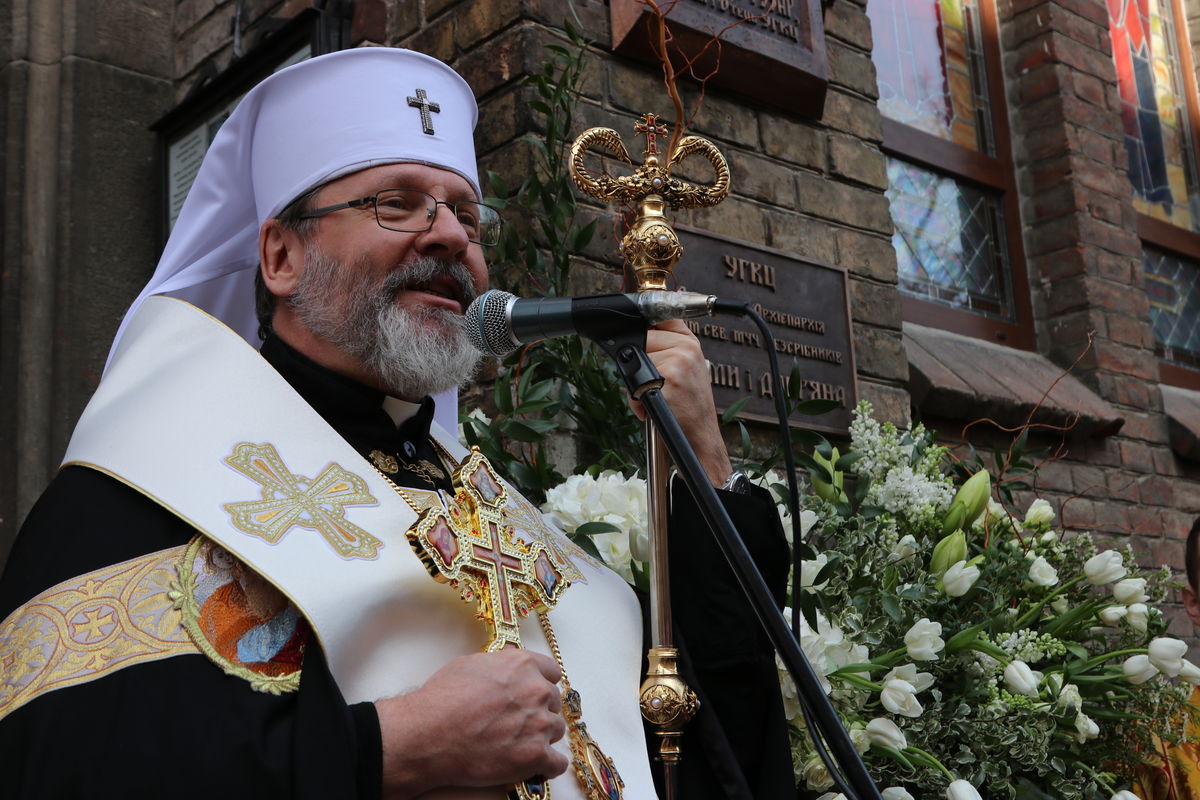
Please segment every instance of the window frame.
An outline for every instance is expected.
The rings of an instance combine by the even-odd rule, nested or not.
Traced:
[[[881,115],[882,131],[882,149],[885,154],[932,170],[998,195],[1005,222],[1005,234],[1014,318],[1008,321],[901,293],[904,320],[1026,350],[1034,350],[1036,345],[1030,288],[1026,270],[1019,197],[1011,145],[1005,87],[999,43],[999,25],[994,0],[978,0],[981,45],[995,156],[988,155]]]
[[[1191,148],[1198,170],[1200,170],[1200,95],[1192,52],[1187,13],[1182,0],[1169,0],[1174,18],[1174,36],[1181,74],[1181,90],[1184,94],[1187,122],[1192,131]],[[1136,210],[1136,232],[1144,248],[1146,245],[1200,262],[1200,232],[1190,231]],[[1200,390],[1200,370],[1180,365],[1158,356],[1161,382],[1188,389]]]

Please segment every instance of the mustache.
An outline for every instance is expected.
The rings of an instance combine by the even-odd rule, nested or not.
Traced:
[[[453,285],[453,291],[456,299],[465,310],[477,297],[473,276],[465,266],[457,261],[438,257],[426,256],[413,261],[390,273],[379,287],[379,296],[389,303],[400,292],[406,290],[424,290],[430,288],[435,280],[442,281],[449,280]]]

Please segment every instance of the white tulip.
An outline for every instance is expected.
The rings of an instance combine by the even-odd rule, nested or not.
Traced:
[[[1126,616],[1126,620],[1134,631],[1145,634],[1147,629],[1149,613],[1149,609],[1144,603],[1136,603],[1128,606],[1128,612]]]
[[[801,530],[801,540],[805,540],[806,536],[818,519],[817,513],[808,509],[805,509],[800,512]]]
[[[942,629],[941,623],[933,622],[926,618],[922,618],[913,625],[906,633],[904,638],[909,658],[918,661],[939,660],[938,653],[944,649],[946,643],[940,637]]]
[[[1079,713],[1075,719],[1075,728],[1077,732],[1076,739],[1078,743],[1083,743],[1099,736],[1100,730],[1098,726],[1093,720],[1083,713]]]
[[[962,560],[950,566],[942,576],[943,588],[947,595],[951,597],[961,597],[972,587],[979,577],[980,571],[977,566],[967,566],[966,561]]]
[[[843,793],[837,793],[828,792],[821,795],[816,800],[848,800]]]
[[[910,534],[906,534],[893,546],[889,554],[889,560],[894,561],[899,561],[907,559],[911,557],[917,552],[918,546],[914,537]]]
[[[911,683],[900,679],[891,679],[884,683],[880,696],[881,703],[890,712],[912,718],[918,717],[923,711],[923,707],[917,699],[915,694],[915,690]]]
[[[1082,702],[1082,698],[1078,688],[1075,684],[1067,684],[1062,687],[1057,700],[1057,705],[1067,711],[1073,710],[1077,711],[1081,708]]]
[[[1142,800],[1137,795],[1127,790],[1121,790],[1112,796],[1110,800]]]
[[[1123,564],[1123,558],[1121,554],[1112,550],[1107,550],[1091,558],[1084,564],[1084,572],[1089,582],[1097,587],[1123,578],[1127,572]]]
[[[902,751],[909,746],[902,730],[892,721],[886,718],[878,717],[867,722],[866,731],[873,745],[891,747]]]
[[[1004,680],[1012,692],[1025,696],[1034,697],[1038,696],[1038,688],[1042,678],[1042,673],[1031,669],[1025,662],[1017,660],[1009,663],[1004,670]]]
[[[1126,605],[1145,602],[1149,598],[1144,592],[1146,580],[1142,578],[1126,578],[1115,583],[1112,589],[1113,598],[1118,602]]]
[[[1170,677],[1178,676],[1182,667],[1183,656],[1187,651],[1188,645],[1177,639],[1166,637],[1159,637],[1152,640],[1148,646],[1148,657],[1151,663],[1161,672]]]
[[[964,780],[954,780],[948,787],[946,791],[946,796],[947,800],[983,800],[973,785]]]
[[[1200,685],[1200,668],[1186,659],[1182,659],[1181,668],[1178,675],[1180,679],[1192,685]]]
[[[1068,611],[1070,606],[1068,598],[1064,597],[1059,597],[1050,602],[1051,610],[1057,615],[1063,615]]]
[[[1059,577],[1055,569],[1044,557],[1039,555],[1033,561],[1030,565],[1028,573],[1030,580],[1034,585],[1046,587],[1057,585]]]
[[[1026,527],[1037,527],[1051,524],[1054,520],[1055,514],[1053,509],[1047,501],[1039,498],[1033,501],[1026,513],[1024,521]]]
[[[1099,619],[1105,624],[1111,626],[1117,625],[1128,613],[1128,608],[1123,605],[1106,606],[1098,612]]]
[[[906,789],[900,787],[891,787],[884,789],[881,793],[882,800],[916,800]]]
[[[934,683],[934,678],[931,672],[919,672],[915,664],[904,664],[891,669],[883,678],[884,682],[893,678],[897,678],[909,682],[914,687],[916,692],[919,693],[931,687]]]
[[[1147,655],[1134,655],[1124,661],[1121,668],[1127,680],[1134,685],[1142,684],[1154,677],[1159,672]]]

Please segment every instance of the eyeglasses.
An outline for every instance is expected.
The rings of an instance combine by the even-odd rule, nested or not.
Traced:
[[[383,228],[400,232],[423,232],[431,229],[435,220],[438,206],[442,205],[450,209],[467,234],[470,242],[486,246],[496,245],[500,239],[501,221],[499,212],[492,207],[473,201],[462,201],[454,203],[438,200],[428,193],[415,189],[396,188],[381,190],[375,195],[317,209],[301,215],[301,219],[316,218],[338,210],[373,205],[377,222]]]

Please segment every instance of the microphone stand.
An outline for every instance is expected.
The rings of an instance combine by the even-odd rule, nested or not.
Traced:
[[[660,392],[664,381],[645,352],[645,328],[636,333],[614,331],[612,325],[603,325],[598,329],[579,332],[595,341],[614,361],[632,396],[642,402],[647,415],[715,536],[741,587],[797,687],[798,694],[810,720],[810,735],[824,738],[845,776],[846,785],[832,766],[830,771],[839,787],[852,800],[881,800],[881,796],[821,685],[818,677],[774,602],[770,591],[717,495],[677,420]]]

